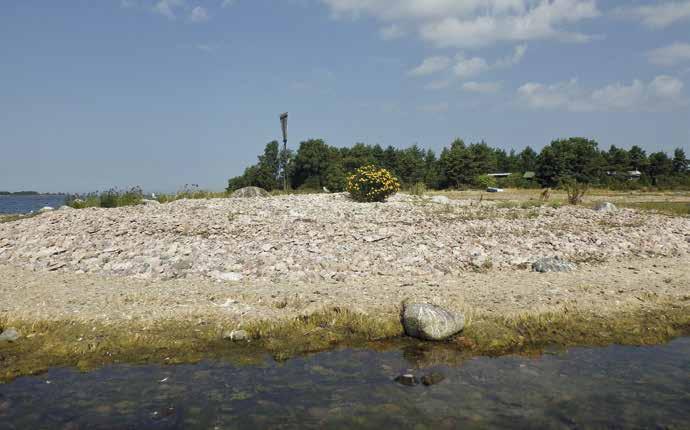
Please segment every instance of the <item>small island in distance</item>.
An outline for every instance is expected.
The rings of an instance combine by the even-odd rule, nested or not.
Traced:
[[[44,193],[36,191],[18,191],[14,192],[6,191],[0,191],[0,196],[7,195],[23,196],[34,195],[62,195],[66,193]]]

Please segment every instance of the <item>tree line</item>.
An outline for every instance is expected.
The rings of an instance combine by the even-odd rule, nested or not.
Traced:
[[[519,152],[493,148],[483,141],[469,144],[458,138],[437,155],[434,151],[414,145],[403,149],[358,143],[351,147],[338,148],[328,145],[323,139],[312,139],[301,142],[297,151],[281,150],[277,141],[269,142],[255,164],[245,169],[243,174],[229,180],[227,192],[248,186],[257,186],[270,191],[283,188],[282,165],[287,165],[288,182],[293,190],[326,188],[332,191],[344,191],[347,176],[359,167],[369,165],[385,168],[393,173],[405,188],[422,183],[429,189],[465,188],[485,186],[486,173],[512,173],[507,177],[498,179],[498,185],[508,187],[556,187],[566,179],[614,189],[634,189],[646,187],[667,188],[690,188],[690,176],[686,154],[682,148],[677,148],[671,156],[661,151],[648,154],[637,145],[627,150],[612,145],[608,150],[599,149],[597,142],[586,138],[574,137],[552,141],[538,153],[528,146]]]

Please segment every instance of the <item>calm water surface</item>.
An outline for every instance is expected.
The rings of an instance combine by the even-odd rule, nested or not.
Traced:
[[[491,358],[456,359],[450,351],[424,350],[409,346],[383,352],[347,349],[321,353],[277,363],[267,358],[261,365],[244,367],[221,362],[204,362],[194,365],[161,366],[153,365],[115,365],[88,373],[67,369],[54,369],[43,375],[21,378],[0,387],[0,429],[117,429],[136,428],[159,429],[186,428],[198,429],[255,428],[411,428],[415,429],[468,428],[544,428],[565,429],[588,428],[690,428],[690,338],[681,338],[666,345],[650,347],[579,348],[547,354],[534,358],[515,356]],[[434,385],[405,386],[393,381],[400,372],[410,372],[420,377],[436,371],[446,378]]]
[[[52,207],[56,209],[60,206],[64,204],[65,199],[65,195],[40,195],[18,196],[10,196],[0,195],[0,214],[10,214],[27,213],[38,210],[46,206]]]

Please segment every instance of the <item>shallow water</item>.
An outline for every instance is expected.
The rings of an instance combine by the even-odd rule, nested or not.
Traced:
[[[416,428],[690,428],[690,338],[682,338],[665,345],[648,347],[575,348],[565,351],[556,350],[536,357],[510,356],[495,358],[480,357],[465,359],[446,350],[401,345],[388,351],[344,349],[291,359],[280,363],[267,358],[262,365],[241,367],[222,362],[204,362],[193,365],[160,366],[156,365],[114,365],[87,374],[69,369],[55,369],[38,376],[19,378],[0,387],[0,429],[205,428]],[[404,386],[393,380],[404,371],[420,377],[436,371],[446,378],[434,385]]]
[[[46,206],[52,207],[56,209],[64,204],[66,195],[0,195],[0,214],[18,214],[27,213],[38,210]]]

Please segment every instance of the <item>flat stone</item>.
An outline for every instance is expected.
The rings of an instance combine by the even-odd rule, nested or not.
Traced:
[[[402,318],[405,331],[408,336],[414,337],[426,340],[443,340],[459,332],[464,328],[465,320],[464,316],[458,313],[454,313],[437,306],[429,304],[416,303],[405,305]]]
[[[451,200],[446,196],[438,195],[430,197],[431,202],[441,204],[450,204],[451,202]]]
[[[241,273],[233,272],[225,272],[215,271],[208,274],[213,278],[220,281],[226,281],[233,282],[240,281],[243,277]]]
[[[49,206],[46,206],[38,210],[38,213],[42,213],[49,212],[54,210],[54,208]]]
[[[568,272],[572,271],[576,269],[576,265],[572,263],[565,260],[562,260],[558,257],[546,257],[537,260],[531,265],[534,271],[543,273],[550,272]]]
[[[173,264],[173,267],[178,270],[188,270],[192,268],[193,266],[193,262],[191,259],[185,258],[180,260]]]

